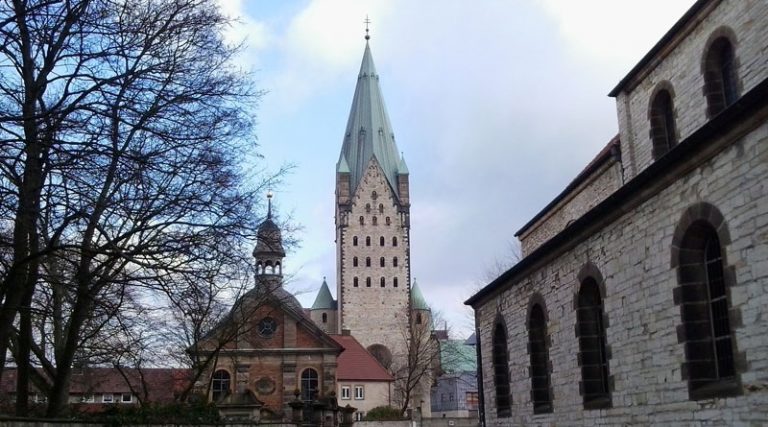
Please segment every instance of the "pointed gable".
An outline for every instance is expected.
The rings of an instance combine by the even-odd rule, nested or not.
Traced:
[[[387,180],[395,195],[399,197],[397,181],[398,168],[400,164],[400,160],[393,132],[379,84],[379,77],[376,71],[368,43],[367,42],[360,70],[337,169],[343,167],[345,162],[349,170],[351,189],[353,193],[359,184],[371,159],[375,158],[381,167]]]

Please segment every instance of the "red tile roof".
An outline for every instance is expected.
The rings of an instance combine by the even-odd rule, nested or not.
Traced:
[[[337,380],[342,381],[356,380],[375,381],[393,381],[394,379],[380,363],[352,336],[346,335],[332,335],[330,336],[345,349],[339,356],[337,360]]]
[[[78,394],[131,393],[132,386],[134,392],[143,395],[142,376],[147,389],[148,401],[155,403],[169,403],[174,401],[176,396],[181,393],[190,382],[191,371],[187,369],[159,368],[146,368],[141,370],[125,368],[123,370],[131,386],[122,375],[116,368],[93,368],[74,369],[71,381],[70,394]],[[0,380],[0,391],[7,393],[15,393],[15,387],[17,372],[16,368],[6,368]]]

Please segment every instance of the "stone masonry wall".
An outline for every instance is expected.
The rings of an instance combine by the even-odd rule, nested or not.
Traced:
[[[395,355],[404,354],[406,342],[405,333],[407,329],[409,297],[409,271],[407,214],[399,212],[398,203],[378,163],[372,158],[352,199],[351,208],[336,244],[342,244],[340,266],[342,279],[339,295],[341,329],[349,329],[354,337],[366,348],[374,344],[383,344]],[[354,286],[354,277],[358,279],[358,287]],[[393,238],[397,240],[397,246],[393,245]],[[359,244],[354,245],[355,236]],[[368,267],[366,259],[371,259]],[[355,256],[358,264],[354,266]],[[380,283],[384,277],[384,286]]]
[[[636,175],[653,162],[649,114],[651,97],[655,94],[654,89],[662,82],[669,82],[672,88],[677,140],[682,141],[707,121],[707,102],[704,95],[703,60],[711,36],[725,25],[735,32],[736,39],[734,48],[736,71],[738,75],[737,84],[742,95],[768,77],[768,65],[766,61],[766,50],[768,46],[768,26],[766,22],[768,15],[768,2],[761,0],[722,0],[712,12],[696,25],[692,32],[684,39],[635,87],[629,89],[629,93],[621,92],[617,97],[620,137],[627,181]]]
[[[569,425],[757,425],[768,419],[768,342],[765,309],[768,303],[768,135],[768,122],[759,127],[628,212],[515,283],[510,283],[476,310],[482,354],[483,385],[488,426],[528,425],[550,425],[565,419]],[[741,374],[742,396],[695,401],[689,399],[687,383],[681,376],[681,363],[685,360],[684,345],[679,343],[676,329],[681,323],[680,307],[673,302],[673,289],[678,285],[676,271],[670,264],[673,233],[687,207],[705,201],[717,207],[724,217],[732,241],[723,248],[728,267],[734,271],[735,285],[728,289],[729,305],[741,315],[733,330],[736,348],[746,356],[746,371]],[[610,355],[609,368],[613,385],[611,409],[584,410],[579,388],[581,373],[577,360],[578,344],[575,332],[575,298],[578,291],[577,273],[587,263],[593,263],[603,276],[605,285],[604,309],[608,320],[606,335]],[[544,300],[548,320],[547,329],[551,341],[550,352],[554,413],[533,415],[530,390],[527,320],[528,304],[535,293]],[[507,325],[512,401],[512,417],[497,419],[491,355],[493,322],[498,312],[502,315]]]
[[[618,162],[610,160],[607,165],[599,169],[567,197],[550,210],[551,211],[528,230],[520,236],[522,255],[526,256],[542,244],[561,231],[574,220],[578,218],[615,191],[621,184],[621,166]]]

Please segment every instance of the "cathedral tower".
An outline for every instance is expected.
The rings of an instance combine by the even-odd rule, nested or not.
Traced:
[[[336,204],[337,290],[339,311],[338,330],[347,329],[386,365],[386,360],[404,356],[408,326],[410,293],[409,196],[409,175],[404,159],[399,153],[379,85],[379,77],[376,71],[369,46],[367,41],[336,171]]]

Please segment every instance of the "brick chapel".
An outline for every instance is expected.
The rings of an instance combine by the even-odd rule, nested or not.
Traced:
[[[768,419],[768,128],[768,2],[745,0],[698,0],[609,94],[616,99],[619,133],[557,197],[517,232],[525,258],[466,301],[475,311],[482,412],[487,426],[551,424],[563,419],[574,425],[759,425]]]

